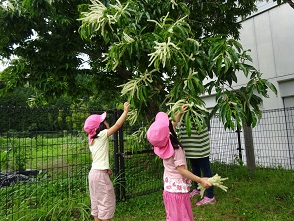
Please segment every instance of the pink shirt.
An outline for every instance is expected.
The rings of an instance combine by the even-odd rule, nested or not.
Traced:
[[[191,181],[188,179],[184,177],[178,172],[177,167],[180,166],[184,165],[187,170],[187,164],[186,162],[185,151],[181,148],[177,149],[175,149],[175,152],[173,156],[167,159],[163,159],[164,171],[164,190],[174,193],[186,193],[190,191]]]

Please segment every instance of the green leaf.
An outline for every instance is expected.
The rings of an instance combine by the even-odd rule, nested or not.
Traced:
[[[191,136],[192,124],[191,123],[190,112],[189,111],[185,113],[185,125],[187,132],[188,136]]]
[[[223,60],[222,56],[219,56],[217,60],[216,67],[217,65],[217,73],[220,75],[222,67],[222,58]]]
[[[275,86],[271,83],[269,81],[265,80],[265,84],[275,93],[276,96],[277,94],[277,90]]]

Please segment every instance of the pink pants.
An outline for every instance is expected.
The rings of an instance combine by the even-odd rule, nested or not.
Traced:
[[[166,213],[166,221],[194,221],[191,202],[190,198],[189,193],[172,193],[165,191],[163,191],[163,197]]]
[[[91,203],[91,215],[103,220],[110,219],[114,216],[115,209],[116,205],[116,201],[115,196],[113,185],[106,170],[96,170],[92,169],[89,173],[88,180],[89,178],[89,187]]]

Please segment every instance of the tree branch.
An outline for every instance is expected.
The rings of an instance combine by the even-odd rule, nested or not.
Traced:
[[[294,10],[294,0],[287,0],[287,2]]]

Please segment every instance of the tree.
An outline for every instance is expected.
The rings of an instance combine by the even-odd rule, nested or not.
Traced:
[[[261,74],[246,62],[251,59],[234,38],[238,40],[240,24],[239,18],[245,17],[255,10],[255,1],[197,1],[193,0],[179,1],[175,0],[163,1],[148,0],[138,1],[102,1],[106,7],[96,1],[68,0],[1,0],[0,15],[0,58],[12,59],[9,65],[0,75],[1,94],[8,92],[20,86],[32,87],[48,99],[65,94],[74,98],[88,100],[93,95],[107,97],[107,100],[112,100],[117,96],[120,89],[115,86],[124,85],[123,94],[129,94],[132,102],[138,112],[150,120],[155,112],[163,108],[162,103],[181,101],[192,105],[186,116],[193,121],[202,122],[206,112],[200,95],[216,90],[218,103],[213,112],[218,111],[226,127],[233,128],[234,124],[230,117],[234,117],[239,125],[244,120],[255,125],[260,115],[258,105],[260,98],[253,93],[255,89],[265,97],[269,88],[275,90],[270,83],[261,79]],[[81,38],[77,30],[82,22],[77,20],[79,16],[79,9],[84,12],[88,11],[88,3],[96,4],[104,10],[102,18],[105,23],[84,22],[80,30]],[[231,88],[241,71],[251,79],[246,87],[239,88],[233,93]],[[84,61],[79,55],[88,55],[90,69],[80,69]],[[155,53],[155,46],[160,51],[166,52],[167,58]],[[230,35],[233,39],[228,39]]]
[[[117,75],[113,72],[106,72],[104,66],[100,63],[104,59],[102,53],[105,50],[97,37],[95,45],[81,39],[78,29],[80,25],[79,19],[78,5],[90,1],[74,0],[16,0],[4,1],[0,0],[0,55],[1,60],[5,59],[10,61],[7,68],[0,75],[0,95],[4,95],[22,86],[33,88],[39,96],[48,100],[65,95],[70,96],[76,100],[81,99],[88,103],[96,97],[107,96],[107,100],[114,100],[118,95],[119,90],[114,86],[126,82],[127,76],[121,75]],[[90,68],[80,68],[85,62],[89,62]],[[108,86],[113,84],[113,88]]]
[[[134,75],[129,64],[119,64],[114,71],[106,71],[104,59],[104,55],[108,52],[111,42],[105,41],[100,34],[96,33],[91,37],[91,41],[86,41],[80,38],[78,31],[81,22],[77,20],[79,16],[78,5],[90,3],[89,0],[0,0],[0,58],[10,60],[8,67],[0,75],[0,96],[14,90],[20,86],[30,87],[37,91],[38,96],[48,99],[65,95],[78,99],[83,99],[86,103],[91,100],[94,95],[107,100],[117,99],[120,91],[116,86],[124,83]],[[184,1],[166,1],[177,5],[187,4],[188,12],[183,11],[173,15],[190,13],[188,24],[197,39],[203,36],[213,36],[217,34],[238,38],[240,26],[239,18],[249,15],[255,8],[255,0],[243,1],[228,0],[204,1],[188,0]],[[171,4],[164,5],[165,1],[138,1],[138,8],[149,7],[141,21],[150,16],[159,18],[167,13]],[[88,63],[89,69],[81,69],[84,62]],[[102,1],[107,5],[116,1]],[[85,11],[87,6],[80,5],[81,9]],[[150,30],[141,30],[145,33],[152,31],[152,25]],[[142,56],[143,64],[147,63]],[[85,56],[88,60],[84,61]]]
[[[85,39],[93,41],[100,36],[108,47],[105,57],[107,70],[119,73],[123,69],[127,70],[132,76],[128,82],[122,85],[122,95],[126,95],[135,107],[133,111],[135,121],[138,112],[150,121],[158,110],[166,110],[165,104],[169,106],[172,113],[177,112],[184,103],[189,106],[188,110],[183,114],[188,133],[193,122],[200,130],[204,124],[208,112],[201,96],[216,92],[216,104],[211,113],[212,115],[218,112],[221,120],[226,128],[234,129],[245,124],[254,127],[262,116],[259,105],[263,97],[268,97],[268,90],[276,91],[275,87],[268,81],[262,78],[262,74],[250,64],[251,58],[236,39],[230,37],[238,38],[238,30],[241,24],[236,20],[240,16],[249,15],[255,8],[254,1],[215,1],[211,2],[205,1],[180,1],[172,0],[158,1],[154,0],[134,1],[105,1],[91,0],[91,4],[82,6],[80,34]],[[245,86],[233,88],[240,75],[248,76],[248,82]],[[225,23],[227,16],[232,23]]]

